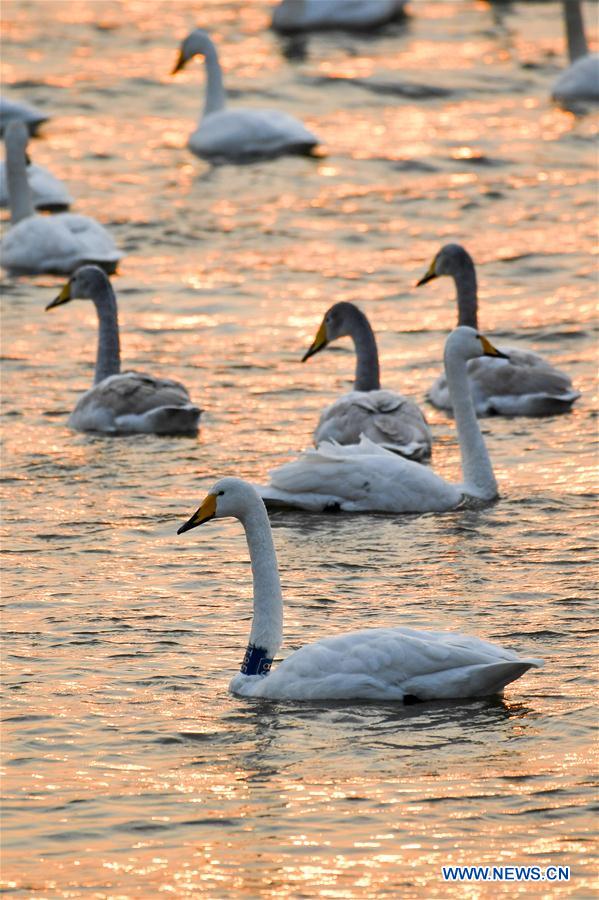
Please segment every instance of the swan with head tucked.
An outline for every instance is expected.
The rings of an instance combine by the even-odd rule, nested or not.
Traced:
[[[49,310],[75,299],[90,299],[94,304],[98,317],[99,331],[94,384],[79,400],[69,419],[69,426],[76,430],[100,432],[113,435],[119,434],[148,433],[167,435],[185,434],[190,435],[197,433],[201,410],[192,403],[185,387],[177,382],[132,371],[120,372],[120,346],[116,298],[109,280],[104,271],[96,266],[87,265],[77,270],[54,301],[45,308]]]
[[[350,302],[337,302],[326,312],[313,343],[303,357],[303,362],[323,349],[331,342],[343,336],[351,336],[356,352],[356,370],[353,390],[339,398],[324,410],[314,434],[314,442],[317,446],[322,441],[333,441],[342,445],[358,443],[362,434],[377,444],[408,458],[420,460],[430,457],[432,436],[426,419],[416,403],[393,391],[381,389],[379,360],[375,335],[365,314]]]
[[[466,502],[489,502],[497,498],[497,484],[475,412],[468,385],[466,364],[468,360],[485,355],[502,356],[485,337],[468,327],[458,327],[447,338],[444,355],[445,367],[454,406],[462,462],[463,484],[456,484],[446,481],[427,467],[388,451],[363,436],[358,445],[340,446],[332,442],[322,442],[317,449],[305,451],[297,461],[286,464],[272,472],[269,486],[257,488],[267,505],[297,508],[312,511],[340,510],[348,512],[438,512],[451,510]]]
[[[563,12],[570,65],[558,78],[553,86],[552,95],[553,99],[563,106],[567,107],[579,101],[588,101],[599,102],[599,54],[590,54],[588,50],[581,7],[579,0],[562,0]]]
[[[581,394],[573,388],[570,378],[533,352],[514,349],[505,349],[497,359],[472,359],[468,365],[468,376],[477,416],[543,416],[566,412]],[[477,328],[477,285],[475,268],[471,257],[463,247],[457,244],[447,244],[437,253],[426,273],[416,285],[422,285],[442,275],[453,276],[457,291],[458,324]],[[446,375],[440,375],[429,390],[428,399],[437,408],[452,411],[452,401]]]
[[[5,97],[0,97],[0,134],[3,134],[9,123],[13,121],[24,121],[30,135],[35,135],[40,125],[47,121],[49,117],[37,108],[22,101],[11,100]]]
[[[334,636],[302,647],[289,655],[272,670],[272,662],[282,643],[283,605],[276,555],[269,520],[264,504],[252,486],[237,478],[228,477],[217,482],[193,516],[177,530],[179,535],[216,517],[233,517],[239,519],[245,529],[253,576],[253,617],[248,646],[239,672],[228,685],[232,693],[246,697],[276,700],[363,700],[407,702],[480,697],[496,694],[530,668],[542,666],[542,659],[520,657],[514,651],[478,638],[458,633],[418,630],[406,627],[372,628]]]
[[[182,42],[178,58],[172,74],[181,70],[190,59],[196,55],[204,56],[207,81],[206,94],[203,112],[197,127],[188,140],[189,149],[200,157],[215,161],[224,160],[240,161],[275,157],[282,154],[310,153],[319,141],[299,120],[285,113],[268,109],[227,109],[221,68],[215,45],[207,33],[201,29],[195,29]]]
[[[403,19],[405,15],[406,0],[282,0],[273,11],[271,23],[273,29],[283,34],[287,34],[313,30],[328,29],[365,30],[379,28],[391,22]]]
[[[70,273],[79,266],[87,262],[96,263],[108,271],[113,272],[122,255],[117,249],[111,237],[102,226],[89,217],[70,213],[62,213],[52,216],[39,215],[35,213],[27,175],[26,150],[28,136],[26,127],[20,120],[9,123],[5,133],[6,155],[6,169],[11,215],[11,227],[4,235],[0,244],[0,255],[3,268],[14,272],[26,274],[49,273]]]

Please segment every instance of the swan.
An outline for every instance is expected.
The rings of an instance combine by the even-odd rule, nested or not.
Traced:
[[[35,135],[40,125],[47,121],[49,117],[37,108],[22,101],[11,100],[5,97],[0,97],[0,134],[3,134],[9,122],[17,120],[23,121],[31,135]]]
[[[101,432],[112,435],[137,433],[170,434],[193,434],[197,432],[201,410],[191,403],[186,387],[177,382],[131,371],[120,373],[120,351],[117,306],[115,294],[106,273],[97,266],[87,265],[78,269],[66,284],[58,296],[45,309],[50,310],[73,299],[91,299],[95,306],[99,323],[99,331],[94,386],[81,396],[69,419],[69,424],[74,430]]]
[[[464,480],[462,484],[454,484],[446,481],[427,467],[392,453],[363,436],[359,444],[342,447],[332,442],[322,442],[316,450],[305,451],[297,461],[286,464],[270,473],[271,484],[257,488],[267,505],[292,507],[310,511],[341,510],[349,512],[438,512],[451,510],[466,502],[489,502],[497,498],[497,485],[469,391],[466,366],[467,360],[487,354],[493,356],[503,356],[486,338],[467,326],[455,328],[445,343],[445,367],[454,404]]]
[[[201,29],[195,29],[182,42],[178,58],[172,74],[179,72],[194,55],[204,56],[207,79],[207,89],[203,113],[197,128],[189,137],[188,146],[194,154],[210,160],[234,160],[241,161],[262,158],[269,158],[288,153],[310,153],[319,141],[300,121],[285,113],[268,109],[227,109],[221,69],[215,45],[207,33]]]
[[[238,478],[228,477],[218,481],[190,519],[178,529],[178,535],[217,517],[233,517],[240,520],[245,530],[253,576],[253,619],[248,644],[240,670],[230,682],[229,690],[239,696],[275,700],[370,700],[407,702],[478,697],[496,694],[531,667],[541,667],[541,659],[519,657],[516,652],[481,639],[457,633],[418,630],[406,627],[364,629],[324,639],[294,651],[273,669],[272,664],[282,642],[283,608],[277,561],[269,520],[264,504],[252,486]]]
[[[424,416],[416,403],[393,391],[380,389],[379,361],[375,336],[366,315],[351,302],[337,302],[326,312],[313,343],[302,358],[303,362],[320,351],[337,338],[348,336],[352,338],[356,354],[356,371],[353,391],[342,396],[324,410],[314,434],[314,442],[317,446],[322,440],[331,440],[343,445],[358,443],[362,433],[375,443],[411,459],[421,460],[430,457],[432,436]]]
[[[341,29],[362,30],[375,29],[405,16],[406,0],[282,0],[273,11],[271,25],[274,30],[284,34],[313,30],[337,28]]]
[[[592,101],[599,102],[599,54],[589,54],[585,34],[581,6],[579,0],[562,0],[570,65],[557,79],[552,90],[552,98],[559,103],[566,106],[577,101]]]
[[[508,416],[543,416],[566,412],[581,394],[573,388],[570,378],[533,352],[507,348],[499,359],[475,359],[468,363],[468,374],[477,416],[499,415]],[[458,312],[458,324],[477,328],[477,285],[475,268],[471,257],[461,245],[447,244],[437,253],[425,275],[417,282],[418,287],[442,275],[451,275],[456,284]],[[452,404],[446,376],[440,375],[429,390],[427,399],[438,408],[451,411]]]
[[[27,130],[22,121],[12,121],[5,131],[6,155],[6,168],[11,214],[11,226],[0,241],[0,256],[5,269],[18,273],[70,273],[85,262],[93,262],[112,272],[121,256],[112,239],[102,226],[89,217],[70,213],[62,213],[52,216],[35,215],[27,174],[26,160]]]
[[[27,157],[27,177],[34,209],[49,211],[63,211],[69,208],[73,201],[64,184],[45,167],[29,162]],[[4,208],[9,206],[9,197],[5,162],[0,162],[0,207]]]

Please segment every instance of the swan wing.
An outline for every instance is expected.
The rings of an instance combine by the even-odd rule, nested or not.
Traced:
[[[429,427],[417,404],[401,395],[389,390],[354,391],[342,396],[323,411],[314,436],[315,444],[331,440],[343,445],[358,443],[362,433],[375,443],[406,457],[419,460],[430,456],[432,437]]]
[[[298,120],[288,114],[274,110],[234,109],[224,109],[209,114],[203,118],[197,130],[190,136],[189,143],[190,149],[198,155],[208,157],[249,158],[255,156],[268,156],[287,151],[298,150],[306,151],[318,144],[318,139]]]

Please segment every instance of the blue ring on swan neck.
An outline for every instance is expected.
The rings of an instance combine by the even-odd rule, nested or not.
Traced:
[[[240,669],[241,673],[245,675],[267,675],[270,671],[273,659],[268,657],[265,649],[257,647],[250,643],[247,647]]]

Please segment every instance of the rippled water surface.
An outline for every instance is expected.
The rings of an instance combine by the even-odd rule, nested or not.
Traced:
[[[65,421],[79,394],[91,383],[96,335],[95,310],[85,302],[43,313],[63,281],[52,277],[5,279],[3,292],[4,682],[4,889],[20,897],[484,897],[493,895],[592,896],[592,828],[593,512],[595,412],[595,115],[577,117],[550,106],[548,92],[565,61],[558,3],[417,2],[410,21],[371,38],[334,33],[287,46],[269,32],[267,1],[73,2],[5,0],[2,72],[11,96],[35,102],[53,115],[30,154],[67,181],[79,210],[106,223],[127,255],[114,282],[119,297],[123,359],[129,366],[182,379],[205,411],[199,440],[141,437],[114,439],[71,433]],[[179,538],[175,534],[216,477],[234,473],[256,481],[307,445],[321,408],[349,385],[354,362],[346,340],[303,366],[298,362],[332,300],[356,300],[369,315],[379,337],[384,384],[421,398],[439,370],[444,337],[454,322],[453,286],[446,278],[413,290],[437,249],[450,239],[465,242],[478,264],[482,327],[499,342],[535,349],[569,372],[583,396],[570,415],[542,420],[485,420],[484,429],[503,497],[492,508],[441,515],[344,517],[276,513],[273,522],[286,604],[284,655],[307,641],[364,625],[433,626],[475,633],[547,660],[495,699],[411,706],[257,703],[229,696],[226,687],[243,654],[249,626],[251,586],[245,539],[237,521],[217,522]],[[278,107],[303,118],[325,144],[322,156],[212,169],[184,149],[205,90],[200,62],[171,79],[178,42],[194,24],[207,28],[218,42],[232,103]],[[442,883],[442,863],[570,865],[570,883],[461,886]],[[436,470],[459,480],[459,458],[453,422],[430,408]],[[405,84],[446,88],[446,97],[417,97]],[[592,5],[587,5],[590,38],[597,38]]]

